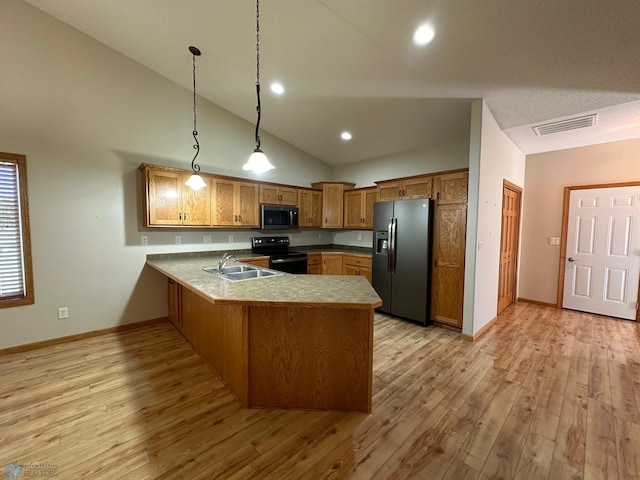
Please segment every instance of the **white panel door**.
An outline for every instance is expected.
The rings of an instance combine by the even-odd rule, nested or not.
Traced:
[[[640,276],[640,186],[581,190],[571,190],[568,217],[563,307],[576,310],[633,320],[636,318],[636,303],[638,299],[638,284]]]

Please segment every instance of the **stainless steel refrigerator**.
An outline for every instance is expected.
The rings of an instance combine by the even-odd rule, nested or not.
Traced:
[[[372,285],[382,300],[382,306],[378,308],[379,311],[424,324],[430,323],[429,307],[430,301],[430,254],[431,248],[432,200],[426,199],[382,202],[375,202],[374,207],[374,224],[372,270]]]

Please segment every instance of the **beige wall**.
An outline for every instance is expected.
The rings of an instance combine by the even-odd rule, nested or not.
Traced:
[[[376,185],[374,181],[431,173],[469,167],[469,138],[465,137],[453,142],[433,145],[423,149],[409,151],[387,156],[334,167],[334,180],[356,182],[356,188]]]
[[[634,180],[640,182],[640,139],[623,141],[532,155],[527,157],[526,166],[526,176],[527,188],[524,196],[519,291],[520,298],[555,304],[557,295],[560,247],[549,245],[549,237],[560,237],[562,226],[563,190],[565,186],[614,183]]]
[[[146,253],[246,248],[253,231],[173,231],[141,228],[139,217],[138,165],[143,161],[188,169],[192,156],[192,93],[19,0],[2,0],[0,19],[0,58],[3,62],[0,77],[0,150],[27,155],[35,289],[35,305],[0,309],[0,348],[166,316],[166,284],[162,276],[144,267]],[[200,98],[198,105],[198,124],[201,152],[198,159],[203,171],[244,177],[241,167],[253,149],[253,125]],[[332,167],[263,132],[262,145],[277,168],[260,179],[307,186],[311,181],[332,178]],[[331,243],[331,232],[295,234],[294,244]],[[69,307],[69,319],[57,320],[57,307]],[[191,77],[191,59],[185,47],[185,76]],[[213,235],[213,244],[203,244],[203,232]],[[141,234],[148,235],[150,246],[140,246]],[[182,245],[175,245],[175,234],[182,236]],[[228,244],[228,234],[234,234],[234,244]]]

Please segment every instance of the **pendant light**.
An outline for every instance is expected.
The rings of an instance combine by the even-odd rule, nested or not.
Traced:
[[[193,132],[192,132],[195,142],[193,147],[196,151],[191,163],[192,170],[192,174],[185,184],[186,185],[195,190],[199,190],[207,186],[199,173],[200,167],[195,161],[200,149],[197,137],[198,134],[196,124],[196,84],[195,57],[201,55],[200,50],[194,46],[188,46],[189,50],[192,54],[193,64]]]
[[[246,163],[243,167],[245,171],[249,170],[258,173],[262,173],[275,168],[269,161],[261,148],[259,133],[259,129],[261,117],[260,86],[260,65],[259,42],[260,38],[259,17],[259,0],[256,0],[256,83],[257,105],[257,120],[255,130],[255,137],[256,147]]]

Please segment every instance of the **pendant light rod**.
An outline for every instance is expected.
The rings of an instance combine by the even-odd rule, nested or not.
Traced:
[[[261,118],[260,80],[260,34],[259,11],[259,0],[256,0],[256,74],[257,120],[255,130],[255,148],[248,161],[242,168],[246,171],[253,171],[257,173],[262,173],[270,170],[274,168],[264,153],[261,149],[261,143],[259,134],[259,130]]]
[[[192,134],[195,142],[193,147],[196,151],[191,163],[192,170],[192,174],[185,184],[195,190],[199,190],[206,187],[206,183],[199,174],[200,166],[195,162],[200,150],[199,142],[197,137],[198,133],[197,128],[196,97],[196,64],[195,57],[201,55],[201,51],[195,46],[189,46],[188,48],[192,55],[193,88],[193,127]]]
[[[261,145],[259,134],[259,129],[261,118],[261,110],[260,87],[260,35],[259,12],[259,0],[256,0],[256,85],[257,107],[256,106],[257,114],[257,119],[255,131],[255,135],[256,149],[259,150]]]
[[[192,68],[193,70],[193,130],[192,132],[195,143],[193,147],[196,151],[191,164],[193,173],[196,174],[200,172],[200,167],[195,161],[199,153],[200,148],[197,136],[198,135],[197,128],[196,98],[196,66],[195,57],[201,55],[201,51],[197,47],[193,46],[189,46],[189,50],[192,54],[192,58],[193,64]]]

